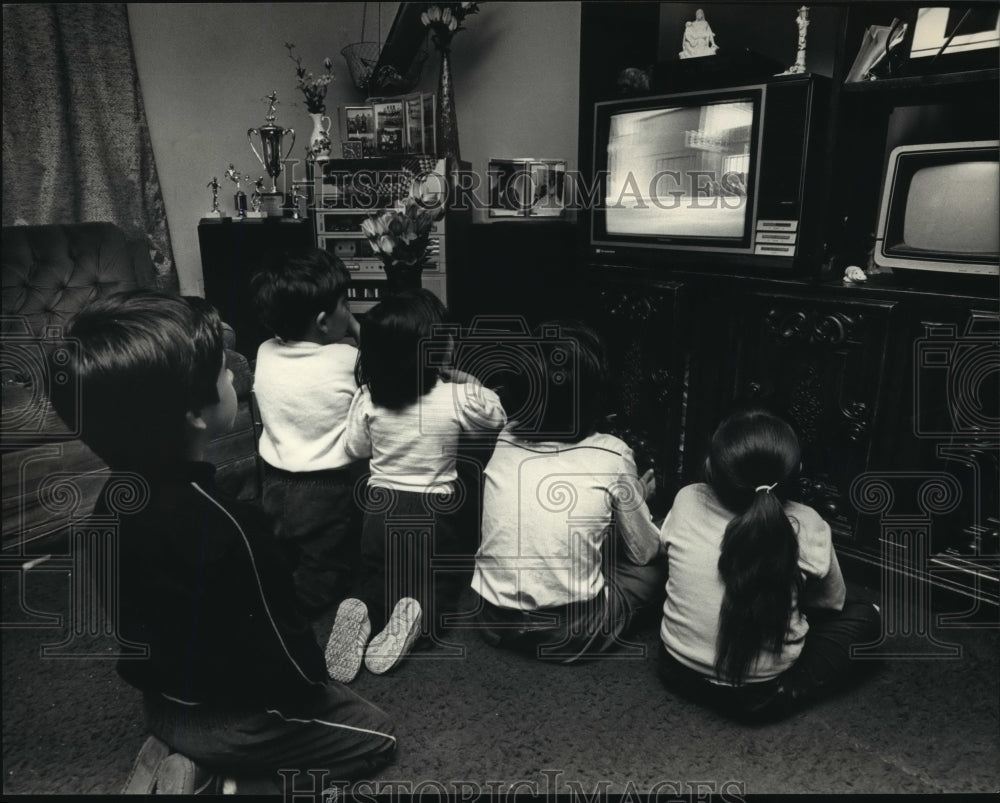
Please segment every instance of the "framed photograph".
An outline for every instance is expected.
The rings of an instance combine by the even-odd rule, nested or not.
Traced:
[[[374,134],[374,113],[371,106],[349,106],[344,108],[345,118],[345,128],[348,140],[361,140]]]
[[[344,108],[345,127],[344,129],[347,133],[347,142],[358,142],[361,150],[361,157],[372,157],[376,155],[374,113],[372,106],[349,106]]]
[[[566,160],[538,160],[531,163],[531,181],[532,201],[528,211],[529,216],[547,218],[562,217],[565,209]]]
[[[404,119],[403,102],[401,98],[377,102],[373,102],[372,107],[374,115],[375,147],[377,153],[385,155],[396,154],[401,154],[405,152],[404,136]]]
[[[495,218],[536,219],[562,217],[565,210],[565,195],[566,161],[561,159],[525,159],[490,159],[488,172],[490,205],[489,216]]]
[[[1000,8],[996,4],[920,8],[917,12],[909,58],[916,60],[939,56],[950,60],[957,54],[968,54],[973,51],[996,51],[1000,46]],[[983,52],[977,56],[967,56],[962,59],[963,66],[969,66],[970,59],[983,62],[981,66],[996,66],[997,55]]]

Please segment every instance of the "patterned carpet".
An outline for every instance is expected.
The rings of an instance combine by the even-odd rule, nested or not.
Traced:
[[[934,638],[958,646],[957,657],[938,659],[914,657],[919,652],[941,651],[926,639],[912,638],[891,644],[907,656],[890,660],[858,690],[821,704],[784,723],[755,728],[736,725],[667,693],[659,684],[654,665],[655,627],[647,626],[634,638],[647,654],[568,667],[548,666],[488,647],[472,630],[454,630],[455,656],[440,649],[417,654],[393,674],[379,677],[364,673],[351,686],[395,716],[400,743],[398,761],[354,792],[415,793],[471,798],[478,793],[563,794],[579,800],[596,792],[698,795],[711,789],[733,799],[746,794],[789,793],[982,793],[1000,790],[1000,660],[1000,631],[994,628],[936,629]],[[65,626],[4,629],[2,649],[3,794],[118,794],[144,737],[138,695],[117,678],[112,659],[40,658],[40,645],[64,642],[70,630]],[[45,564],[23,575],[23,598],[34,611],[66,611],[68,595],[68,572],[45,570]],[[19,573],[3,572],[3,621],[25,621],[25,608],[18,602]],[[78,639],[70,646],[110,654],[114,646],[107,641]],[[323,640],[332,616],[316,625]]]

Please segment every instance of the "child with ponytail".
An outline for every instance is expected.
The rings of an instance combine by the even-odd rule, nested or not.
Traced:
[[[812,508],[785,499],[800,465],[799,443],[788,423],[761,409],[735,413],[719,425],[712,438],[705,469],[706,482],[681,488],[663,525],[660,540],[668,555],[667,596],[661,628],[660,676],[667,687],[714,706],[735,717],[758,720],[780,717],[846,684],[867,664],[850,659],[850,645],[875,641],[881,631],[879,610],[870,603],[845,601],[846,590],[827,523]]]

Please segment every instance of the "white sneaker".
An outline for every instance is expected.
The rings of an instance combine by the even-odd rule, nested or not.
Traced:
[[[420,632],[422,610],[418,600],[406,596],[397,602],[384,628],[369,644],[365,654],[365,664],[368,670],[375,674],[384,674],[393,668],[407,655]]]
[[[371,625],[365,603],[357,598],[349,598],[340,603],[325,651],[325,658],[329,674],[334,679],[343,683],[349,683],[356,677],[360,668],[371,631]]]

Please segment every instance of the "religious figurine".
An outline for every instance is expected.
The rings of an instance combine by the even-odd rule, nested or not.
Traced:
[[[797,54],[795,64],[791,66],[784,72],[778,75],[785,75],[802,74],[807,72],[806,65],[806,49],[807,29],[809,25],[808,11],[808,7],[803,6],[798,9],[798,14],[796,21],[798,32]]]
[[[209,217],[224,217],[223,213],[219,207],[218,202],[218,197],[219,183],[217,177],[213,176],[212,180],[205,186],[212,189],[212,207],[210,211],[206,216]]]
[[[682,45],[682,51],[678,54],[681,59],[693,58],[716,55],[718,48],[715,42],[715,35],[707,21],[702,9],[697,9],[695,16],[695,20],[686,22]]]

